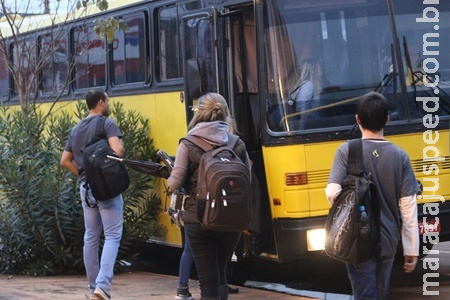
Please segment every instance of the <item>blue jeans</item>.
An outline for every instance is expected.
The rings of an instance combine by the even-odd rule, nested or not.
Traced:
[[[354,300],[365,300],[388,299],[390,280],[391,272],[394,260],[394,256],[386,256],[376,259],[372,259],[366,262],[355,265],[347,264],[347,269],[353,292]]]
[[[189,240],[186,234],[183,231],[184,241],[184,245],[183,252],[180,259],[179,270],[179,286],[188,286],[191,270],[194,262],[190,247]]]
[[[227,293],[226,267],[239,240],[242,232],[220,232],[204,230],[200,223],[185,223],[185,234],[189,241],[197,272],[200,285],[201,299],[218,299],[221,294],[222,299],[226,299]]]
[[[105,201],[98,201],[97,206],[92,208],[87,205],[85,199],[85,189],[81,184],[80,189],[80,194],[83,208],[85,228],[83,253],[86,272],[88,283],[88,288],[91,294],[92,294],[97,286],[109,292],[114,274],[114,267],[122,235],[123,225],[123,209],[124,203],[121,195]],[[104,230],[105,241],[103,247],[100,262],[99,259],[99,244],[102,230]],[[89,199],[94,199],[91,193],[89,193]],[[95,200],[90,202],[91,206],[95,204]]]

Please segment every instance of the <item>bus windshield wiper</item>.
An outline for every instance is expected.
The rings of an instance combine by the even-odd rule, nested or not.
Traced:
[[[417,89],[416,84],[423,80],[424,75],[427,79],[431,79],[422,69],[418,71],[414,72],[412,65],[410,54],[408,48],[407,40],[405,36],[403,36],[403,43],[405,56],[405,60],[407,68],[410,73],[411,84],[414,90],[414,100],[417,96]],[[434,88],[437,88],[439,91],[439,97],[447,107],[441,107],[448,113],[450,113],[450,106],[449,95],[437,85],[434,87],[430,87],[423,84],[428,88],[427,95],[433,97],[435,96],[434,92]],[[417,110],[420,109],[417,101],[415,101]]]

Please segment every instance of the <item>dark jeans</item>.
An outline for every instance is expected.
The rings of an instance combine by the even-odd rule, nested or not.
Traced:
[[[188,286],[189,280],[190,275],[193,264],[194,263],[190,247],[188,238],[185,234],[184,232],[184,228],[182,228],[182,234],[184,237],[184,245],[183,252],[180,259],[179,270],[179,286]]]
[[[220,232],[204,230],[200,223],[185,223],[185,233],[189,241],[197,272],[200,285],[201,295],[201,299],[221,299],[227,299],[227,292],[226,267],[231,257],[235,247],[239,240],[241,232]]]
[[[347,264],[347,269],[353,292],[354,300],[388,300],[390,277],[394,259],[394,255],[388,257],[382,257],[378,259],[372,259],[366,262],[355,265]]]

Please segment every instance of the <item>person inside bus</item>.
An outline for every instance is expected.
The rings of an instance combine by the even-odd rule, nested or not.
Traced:
[[[405,272],[410,273],[415,269],[418,260],[419,250],[419,239],[416,195],[420,190],[411,165],[410,160],[406,152],[384,138],[384,128],[389,120],[387,100],[380,93],[370,92],[362,97],[357,106],[356,120],[362,133],[363,147],[363,163],[367,172],[372,174],[373,180],[379,191],[380,215],[380,240],[381,248],[380,253],[364,263],[346,265],[355,300],[362,299],[388,299],[390,275],[400,236],[403,244],[404,266]],[[341,189],[343,182],[347,175],[349,145],[347,141],[337,149],[325,193],[329,202],[332,203]]]
[[[179,189],[187,183],[190,197],[186,201],[183,219],[185,226],[185,234],[189,241],[197,272],[200,285],[201,299],[228,299],[228,289],[226,271],[226,267],[241,236],[241,231],[222,232],[205,230],[199,222],[196,215],[196,194],[198,167],[203,150],[186,140],[182,140],[179,144],[173,169],[168,179],[169,186],[174,190]],[[199,98],[194,116],[188,126],[188,135],[194,135],[202,138],[212,145],[224,145],[228,143],[228,132],[232,132],[234,123],[225,99],[218,93],[209,93]],[[240,138],[235,147],[235,152],[250,169],[250,160],[244,143]]]
[[[308,58],[308,59],[303,60],[300,66],[300,75],[294,85],[294,90],[290,93],[294,93],[295,97],[295,111],[300,112],[311,110],[319,105],[318,97],[321,91],[322,71],[319,62],[315,59]],[[312,112],[302,113],[300,116],[300,129],[304,129],[308,120],[312,118],[319,118],[318,112]]]

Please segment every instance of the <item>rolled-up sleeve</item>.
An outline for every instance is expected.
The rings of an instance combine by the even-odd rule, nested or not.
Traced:
[[[329,183],[326,188],[325,191],[327,199],[331,205],[332,205],[335,199],[342,189],[341,185],[336,183]]]

